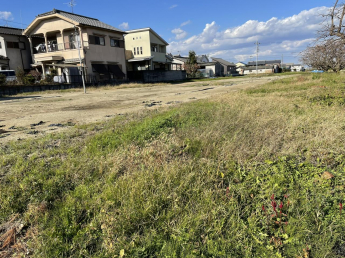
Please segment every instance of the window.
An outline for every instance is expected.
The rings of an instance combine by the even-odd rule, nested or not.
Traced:
[[[140,54],[139,49],[139,47],[137,47],[137,54],[139,55]]]
[[[124,42],[123,40],[113,39],[111,37],[110,42],[111,47],[115,47],[124,48]]]
[[[134,40],[135,40],[134,36],[133,39]]]
[[[143,54],[142,47],[140,47],[140,54],[142,55]]]
[[[136,48],[134,46],[134,55],[136,55]]]
[[[0,50],[2,47],[2,45],[0,41]]]
[[[105,38],[100,36],[96,36],[90,35],[89,38],[89,42],[90,44],[99,45],[105,46]]]
[[[7,47],[10,48],[15,48],[19,49],[19,42],[7,42]]]
[[[157,50],[157,46],[151,46],[151,51],[154,52],[159,52]]]

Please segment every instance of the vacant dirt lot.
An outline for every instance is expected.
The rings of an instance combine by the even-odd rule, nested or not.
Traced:
[[[31,95],[19,95],[2,98],[0,98],[0,143],[31,137],[37,137],[47,133],[60,131],[76,124],[90,123],[112,118],[117,115],[121,115],[130,112],[136,112],[142,109],[152,109],[160,107],[169,106],[201,99],[209,98],[217,94],[223,94],[229,92],[256,86],[274,80],[280,79],[286,76],[274,76],[276,77],[242,78],[237,78],[211,81],[193,82],[177,84],[172,84],[158,85],[147,87],[138,85],[138,87],[128,88],[108,88],[92,89],[88,90],[87,94],[83,94],[82,90],[73,92],[54,92],[34,93]]]

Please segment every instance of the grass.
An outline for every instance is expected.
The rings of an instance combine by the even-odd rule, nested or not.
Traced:
[[[81,126],[62,134],[52,134],[39,139],[13,142],[3,145],[0,151],[0,248],[6,243],[6,248],[0,249],[7,256],[29,252],[31,257],[341,257],[345,255],[344,217],[338,204],[344,202],[345,166],[344,160],[345,118],[343,114],[344,75],[330,74],[314,75],[304,74],[272,82],[256,88],[221,96],[207,101],[199,101],[172,108],[121,116],[106,122]],[[14,228],[17,235],[16,246],[12,238],[2,239],[1,235]],[[284,205],[274,208],[273,202]],[[334,177],[328,179],[326,171]]]

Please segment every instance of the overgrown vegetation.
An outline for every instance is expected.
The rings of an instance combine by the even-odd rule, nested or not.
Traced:
[[[338,100],[345,95],[344,75],[335,74],[310,75],[306,74],[288,78],[252,89],[223,96],[207,101],[200,101],[165,110],[122,116],[108,122],[77,127],[72,131],[39,139],[14,142],[2,146],[0,153],[0,246],[6,255],[29,252],[32,257],[341,257],[345,256],[344,216],[341,212],[345,194],[344,158],[345,120],[342,101],[325,102],[323,96]]]

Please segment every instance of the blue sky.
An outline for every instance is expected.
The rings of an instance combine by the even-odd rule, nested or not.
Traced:
[[[145,1],[81,0],[76,0],[75,13],[96,18],[115,27],[125,30],[150,27],[163,37],[170,45],[167,50],[175,54],[187,55],[189,50],[194,50],[198,54],[207,54],[211,56],[220,57],[230,61],[251,61],[255,53],[255,47],[254,43],[257,39],[261,43],[260,48],[259,59],[280,59],[284,54],[284,62],[298,62],[297,54],[314,41],[315,33],[323,19],[320,14],[325,13],[328,7],[332,6],[334,0],[272,1],[262,1],[252,0],[236,1],[232,0],[204,1],[179,0],[173,1],[157,1],[149,0]],[[49,11],[54,8],[67,11],[72,11],[66,3],[70,0],[13,0],[1,2],[0,11],[0,25],[6,25],[16,27],[25,27],[39,14]]]

